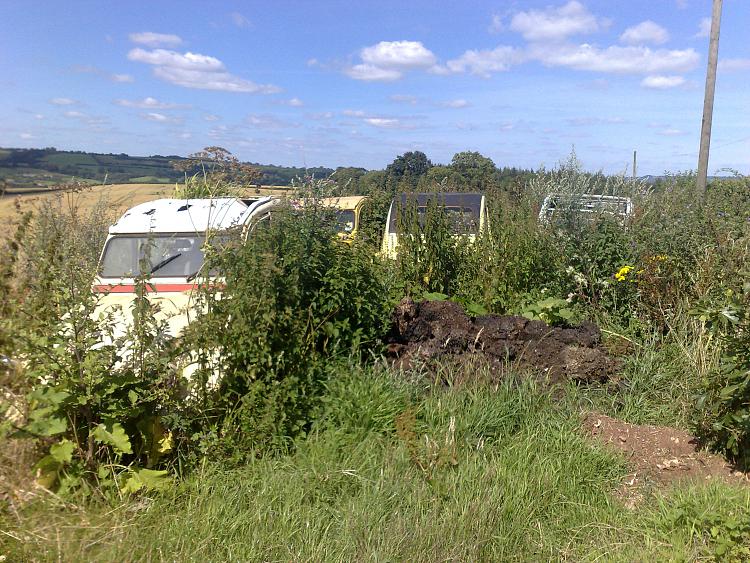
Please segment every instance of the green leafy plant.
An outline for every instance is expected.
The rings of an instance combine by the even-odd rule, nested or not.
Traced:
[[[190,326],[186,338],[198,340],[204,348],[216,350],[221,359],[221,386],[205,405],[199,427],[189,439],[238,461],[257,454],[287,448],[293,438],[304,435],[317,412],[329,369],[339,359],[377,349],[387,326],[390,301],[378,263],[364,246],[341,244],[335,236],[329,210],[309,199],[298,209],[281,209],[255,228],[248,241],[231,247],[215,257],[213,267],[222,272],[221,299],[206,298],[206,314]]]
[[[569,323],[575,314],[570,304],[567,300],[553,297],[548,297],[526,305],[521,312],[522,316],[532,320],[540,320],[550,325],[563,325]]]
[[[721,368],[704,383],[704,390],[698,400],[696,412],[698,428],[701,436],[715,447],[725,452],[742,466],[750,467],[750,307],[750,282],[745,282],[742,294],[726,291],[726,301],[717,306],[703,305],[693,310],[693,314],[699,317],[719,340],[723,348]]]

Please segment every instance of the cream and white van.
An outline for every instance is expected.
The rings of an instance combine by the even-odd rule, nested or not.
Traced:
[[[115,321],[115,338],[124,335],[132,322],[131,306],[135,298],[137,276],[145,276],[149,280],[146,287],[150,301],[158,306],[157,320],[166,322],[169,335],[176,338],[195,316],[195,292],[198,282],[210,278],[209,272],[204,272],[204,247],[210,236],[235,229],[245,236],[256,220],[266,215],[280,200],[270,197],[261,197],[246,199],[224,197],[209,199],[162,199],[138,205],[130,209],[110,228],[101,256],[98,276],[93,283],[93,292],[100,294],[95,316],[103,312],[111,313]]]

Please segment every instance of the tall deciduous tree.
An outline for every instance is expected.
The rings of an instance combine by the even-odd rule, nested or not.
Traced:
[[[422,151],[409,151],[397,157],[386,169],[389,185],[395,187],[406,183],[411,189],[415,188],[420,177],[426,173],[432,167],[432,163]]]
[[[451,164],[451,168],[462,177],[466,186],[472,190],[484,190],[497,182],[498,171],[493,161],[477,152],[469,151],[465,151],[454,154]]]

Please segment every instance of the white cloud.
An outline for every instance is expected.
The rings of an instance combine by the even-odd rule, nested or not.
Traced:
[[[45,117],[43,114],[38,114],[38,113],[34,115],[35,119],[41,120],[46,118]]]
[[[685,134],[685,132],[679,129],[675,128],[667,128],[658,132],[659,135],[664,136],[680,136]]]
[[[621,42],[631,45],[640,45],[649,44],[660,45],[669,41],[669,34],[666,29],[650,20],[646,20],[635,26],[630,27],[625,30],[620,37]]]
[[[156,112],[148,112],[141,115],[142,118],[151,121],[164,124],[175,124],[182,123],[182,119],[177,117],[171,116]]]
[[[694,37],[697,38],[708,38],[710,34],[711,25],[712,21],[710,17],[703,17],[699,23],[699,28],[697,32]]]
[[[220,117],[216,115],[212,114],[208,114],[203,117],[204,121],[213,122],[220,120]]]
[[[381,128],[397,128],[401,127],[401,123],[398,119],[394,118],[383,118],[374,117],[370,118],[365,118],[364,121],[370,125],[374,127]]]
[[[293,97],[293,98],[286,100],[285,100],[281,102],[283,105],[287,105],[293,107],[302,107],[304,106],[304,102],[298,98],[297,97]]]
[[[467,100],[463,99],[456,99],[454,100],[446,101],[439,104],[444,107],[457,109],[469,107],[471,104]]]
[[[149,47],[176,47],[182,44],[183,40],[178,36],[174,34],[166,34],[150,32],[129,33],[129,39],[134,43],[145,45]]]
[[[230,16],[234,25],[239,28],[248,28],[252,26],[252,22],[246,17],[242,14],[238,12],[231,12]]]
[[[611,46],[604,49],[587,44],[579,45],[532,46],[529,53],[530,57],[549,66],[559,66],[580,70],[613,73],[632,74],[654,74],[686,72],[696,67],[700,57],[694,49],[676,50],[655,50],[641,46]]]
[[[353,65],[345,70],[346,74],[352,78],[365,81],[392,81],[400,79],[406,71],[419,69],[426,70],[436,65],[437,60],[435,55],[420,42],[414,41],[382,41],[375,45],[363,48],[360,52],[361,63]]]
[[[683,76],[670,76],[652,75],[644,78],[641,83],[641,86],[652,89],[668,89],[680,86],[686,83]]]
[[[604,18],[599,18],[590,13],[580,2],[573,0],[560,7],[549,7],[542,10],[530,10],[526,12],[520,12],[514,15],[510,24],[510,29],[519,33],[526,39],[530,41],[561,40],[573,35],[594,33],[604,29],[609,25],[609,21]]]
[[[741,71],[750,70],[750,58],[730,58],[726,59],[719,59],[718,66],[719,70],[724,71]]]
[[[322,112],[307,114],[307,118],[308,117],[313,120],[320,121],[330,120],[334,117],[334,113],[329,111],[330,112]]]
[[[347,110],[343,110],[342,114],[349,117],[362,117],[367,116],[365,112],[361,110],[353,110],[345,109]]]
[[[66,106],[75,105],[79,103],[78,101],[70,98],[62,97],[57,97],[49,100],[49,103],[60,106]]]
[[[30,140],[35,138],[35,136],[29,133],[20,133],[19,136],[21,139],[26,140]]]
[[[236,76],[228,72],[220,60],[211,56],[188,52],[184,54],[169,50],[159,49],[148,51],[137,47],[128,53],[128,60],[154,65],[154,76],[171,83],[188,88],[247,93],[260,93],[267,94],[280,92],[281,89],[273,85],[260,85]]]
[[[510,70],[511,65],[521,63],[525,58],[523,51],[514,47],[506,46],[500,46],[492,50],[468,50],[458,58],[448,61],[446,64],[447,69],[452,72],[469,72],[484,77],[489,77],[491,73]]]
[[[502,21],[502,17],[496,14],[492,16],[491,22],[487,30],[491,33],[498,33],[504,30],[504,26]]]
[[[172,109],[181,107],[185,107],[175,103],[162,102],[152,97],[147,97],[141,100],[133,100],[119,99],[115,100],[115,104],[125,107],[144,109]]]
[[[66,111],[64,114],[65,117],[76,119],[86,119],[90,117],[86,114],[82,112],[76,111]]]
[[[627,122],[623,117],[602,117],[586,116],[584,117],[578,117],[566,119],[566,124],[573,126],[584,126],[589,127],[594,125],[613,124],[622,124]]]
[[[383,68],[396,69],[402,69],[427,68],[435,64],[436,58],[432,52],[424,47],[421,42],[409,41],[395,41],[391,42],[383,41],[373,46],[367,47],[361,50],[360,55],[364,63]]]
[[[357,64],[347,69],[346,74],[351,78],[364,81],[379,81],[386,82],[398,80],[403,76],[403,73],[397,70],[388,69],[384,69],[376,66],[364,64]]]
[[[128,74],[113,74],[109,77],[113,82],[124,83],[130,83],[134,82],[134,78],[130,75]]]

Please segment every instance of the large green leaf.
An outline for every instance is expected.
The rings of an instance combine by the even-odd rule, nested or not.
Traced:
[[[171,478],[166,470],[137,469],[132,471],[123,488],[123,492],[134,493],[143,490],[147,491],[154,490],[160,490],[168,487],[171,483]]]
[[[74,443],[64,438],[61,442],[54,444],[50,447],[50,454],[54,459],[62,464],[71,462],[74,449]]]
[[[99,442],[112,446],[116,453],[121,454],[132,454],[132,449],[129,437],[120,423],[114,423],[109,431],[104,424],[99,424],[96,428],[93,433],[94,438]]]

